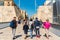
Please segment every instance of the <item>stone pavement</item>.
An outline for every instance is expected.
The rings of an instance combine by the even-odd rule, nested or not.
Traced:
[[[2,29],[8,27],[10,23],[0,23],[0,29]]]
[[[16,32],[16,36],[17,38],[15,40],[60,40],[60,37],[59,37],[51,32],[48,33],[52,36],[48,37],[50,38],[48,39],[47,38],[43,36],[45,32],[44,29],[41,28],[40,30],[41,32],[41,37],[39,38],[33,37],[33,39],[32,39],[29,37],[26,39],[24,39],[24,34],[22,29],[23,27],[22,23],[21,25],[18,26]],[[0,29],[0,40],[13,40],[12,37],[12,29],[10,27],[6,27],[8,28]],[[30,31],[28,34],[29,35]],[[34,34],[35,34],[35,33],[34,32]]]

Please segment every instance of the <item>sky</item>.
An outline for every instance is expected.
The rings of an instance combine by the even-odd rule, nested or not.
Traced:
[[[22,10],[25,10],[27,13],[29,17],[35,14],[38,8],[38,6],[42,6],[44,4],[45,0],[36,0],[36,7],[35,4],[35,0],[20,0],[20,7],[19,4],[19,0],[17,1],[18,0],[14,0],[14,1],[18,7]]]

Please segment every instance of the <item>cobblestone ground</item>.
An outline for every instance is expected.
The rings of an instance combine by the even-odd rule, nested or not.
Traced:
[[[45,32],[44,29],[41,28],[40,30],[41,34],[41,37],[39,38],[33,37],[33,39],[32,39],[29,37],[26,39],[24,39],[24,35],[23,30],[22,31],[23,25],[22,24],[18,25],[18,26],[16,30],[16,36],[17,38],[15,40],[60,40],[60,37],[59,37],[51,32],[48,33],[52,36],[48,37],[50,38],[48,39],[47,38],[43,36]],[[13,40],[12,37],[12,29],[9,27],[5,28],[0,30],[0,40]],[[30,33],[29,31],[28,36]],[[34,34],[35,34],[35,33],[34,32]]]

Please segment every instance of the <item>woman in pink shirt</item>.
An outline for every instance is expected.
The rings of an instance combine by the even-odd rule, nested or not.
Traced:
[[[49,19],[47,19],[46,22],[43,23],[43,28],[44,26],[45,32],[46,32],[44,36],[48,38],[49,36],[49,30],[51,26],[51,25],[49,21]]]

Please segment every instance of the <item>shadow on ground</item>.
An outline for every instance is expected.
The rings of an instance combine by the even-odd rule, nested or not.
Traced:
[[[19,35],[15,36],[17,38],[13,39],[14,40],[22,36],[23,35]]]
[[[16,37],[16,39],[22,36],[23,35],[18,35],[14,37]]]

